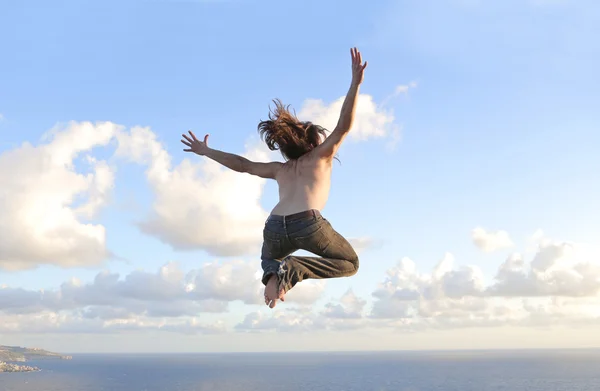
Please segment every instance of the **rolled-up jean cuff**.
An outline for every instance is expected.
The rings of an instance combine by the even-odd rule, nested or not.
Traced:
[[[262,267],[264,271],[262,279],[262,283],[266,286],[269,280],[272,275],[276,275],[280,265],[280,262],[279,262],[275,260],[264,260],[262,263]]]

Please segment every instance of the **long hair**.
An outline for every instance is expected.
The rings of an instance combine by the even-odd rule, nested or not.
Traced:
[[[297,159],[309,152],[319,145],[326,136],[326,130],[322,127],[307,121],[301,121],[293,114],[289,110],[289,105],[285,107],[279,99],[274,99],[275,109],[270,111],[269,116],[269,120],[261,121],[258,126],[258,131],[270,150],[280,150],[283,156],[287,160]]]

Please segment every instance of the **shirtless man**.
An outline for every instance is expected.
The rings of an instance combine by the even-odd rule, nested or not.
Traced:
[[[262,282],[265,286],[265,302],[270,308],[274,308],[278,299],[284,301],[284,296],[296,283],[309,278],[315,279],[345,277],[355,275],[359,266],[358,256],[348,241],[333,229],[331,225],[320,213],[328,199],[331,181],[332,163],[338,149],[352,127],[357,97],[367,63],[362,63],[361,53],[355,47],[351,50],[352,66],[352,82],[342,107],[338,124],[327,138],[323,128],[310,122],[301,122],[277,100],[275,112],[270,113],[269,120],[259,122],[258,129],[270,150],[280,150],[286,162],[254,162],[240,156],[208,148],[208,134],[200,142],[190,130],[190,137],[184,134],[181,142],[188,147],[185,151],[207,157],[235,171],[277,180],[279,188],[279,202],[272,210],[263,230],[263,244],[261,257],[263,273]],[[319,256],[313,257],[289,255],[300,248]]]

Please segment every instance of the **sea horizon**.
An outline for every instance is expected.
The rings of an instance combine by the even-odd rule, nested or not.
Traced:
[[[133,391],[156,391],[169,389],[175,391],[256,391],[297,390],[326,391],[330,390],[423,391],[589,391],[600,389],[600,376],[597,369],[600,364],[600,348],[542,349],[446,350],[396,350],[374,351],[261,352],[109,353],[73,353],[73,360],[32,360],[27,364],[39,367],[40,371],[24,373],[4,374],[0,377],[0,391]]]
[[[127,355],[131,354],[142,355],[146,354],[151,355],[158,355],[162,354],[171,355],[202,354],[338,354],[401,353],[465,353],[470,352],[474,353],[493,352],[506,352],[504,353],[519,352],[558,351],[562,352],[575,351],[600,351],[600,346],[598,347],[584,347],[562,348],[547,347],[531,348],[482,348],[448,349],[421,349],[357,350],[297,350],[275,351],[261,351],[255,350],[241,351],[137,351],[133,350],[129,351],[59,351],[61,354],[70,355]]]

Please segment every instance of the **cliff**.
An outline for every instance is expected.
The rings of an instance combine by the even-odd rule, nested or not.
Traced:
[[[30,360],[53,359],[71,359],[71,356],[67,356],[37,348],[28,348],[12,346],[6,346],[0,345],[0,362],[25,362]]]

